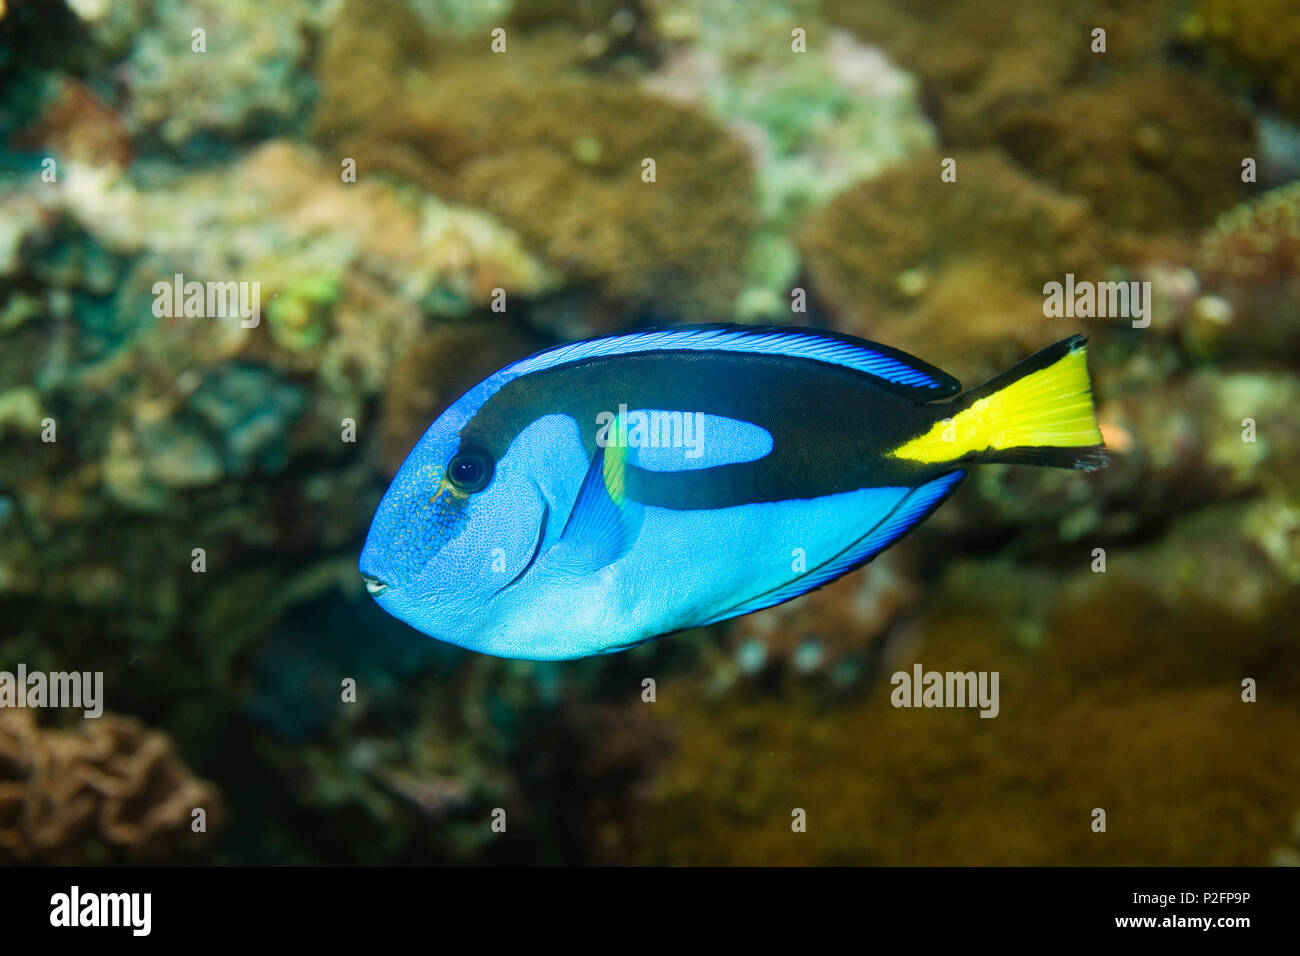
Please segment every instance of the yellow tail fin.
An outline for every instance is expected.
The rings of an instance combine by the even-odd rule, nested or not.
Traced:
[[[985,385],[968,392],[949,403],[950,408],[961,409],[936,422],[928,431],[893,450],[892,457],[933,464],[970,460],[1039,464],[1093,470],[1107,463],[1103,440],[1095,418],[1086,360],[1086,339],[1080,335],[1043,349]]]

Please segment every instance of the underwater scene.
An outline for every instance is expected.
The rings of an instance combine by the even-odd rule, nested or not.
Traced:
[[[0,0],[0,864],[17,865],[1300,865],[1300,0]]]

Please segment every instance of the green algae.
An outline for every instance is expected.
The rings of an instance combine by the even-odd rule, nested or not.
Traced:
[[[323,273],[296,278],[278,292],[267,308],[268,327],[272,339],[278,344],[293,351],[310,349],[321,344],[329,332],[331,311],[341,297],[341,277],[336,273]]]

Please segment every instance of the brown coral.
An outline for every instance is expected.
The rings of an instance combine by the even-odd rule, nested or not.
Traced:
[[[967,146],[990,143],[990,119],[1012,104],[1043,100],[1096,71],[1122,69],[1152,59],[1171,35],[1173,0],[1041,0],[1035,3],[1004,5],[994,11],[986,0],[883,0],[866,4],[858,0],[829,0],[828,15],[832,21],[850,29],[865,42],[879,45],[921,81],[930,110],[949,144]],[[1106,29],[1106,53],[1092,52],[1092,30]]]
[[[1273,357],[1300,351],[1300,182],[1270,191],[1225,213],[1201,238],[1197,268],[1206,289],[1216,297],[1216,303],[1226,303],[1210,310],[1216,333],[1213,338],[1219,350],[1244,351]]]
[[[1253,151],[1254,131],[1247,109],[1215,88],[1190,74],[1158,65],[1162,51],[1173,43],[1178,10],[1171,0],[1087,2],[1083,0],[1058,0],[1014,6],[991,16],[985,0],[888,0],[880,4],[832,0],[829,15],[868,42],[879,43],[921,80],[928,106],[949,145],[966,147],[996,145],[1061,188],[1085,196],[1108,225],[1145,233],[1196,228],[1243,197],[1239,162]],[[1106,30],[1106,52],[1093,52],[1093,30]]]
[[[1100,86],[1075,88],[1055,98],[1009,107],[991,121],[993,137],[1019,161],[1064,189],[1085,196],[1108,225],[1137,232],[1162,232],[1198,228],[1219,212],[1246,197],[1241,178],[1241,161],[1255,150],[1254,122],[1244,107],[1200,79],[1164,68],[1152,67],[1123,75]]]
[[[1300,182],[1266,192],[1257,199],[1234,208],[1220,217],[1202,239],[1197,270],[1209,282],[1267,283],[1300,275]]]
[[[1292,0],[1200,0],[1183,25],[1183,38],[1196,45],[1208,47],[1228,65],[1244,75],[1250,86],[1268,93],[1281,109],[1294,118],[1300,118],[1300,10]]]
[[[168,738],[132,718],[111,714],[83,721],[75,731],[39,727],[31,711],[0,711],[0,856],[49,863],[87,863],[95,841],[128,858],[157,860],[177,856],[180,839],[191,834],[191,814],[197,807],[205,810],[209,827],[215,822],[217,794],[211,785],[195,777],[177,757]]]
[[[356,160],[360,171],[380,169],[408,178],[446,198],[486,208],[516,230],[570,282],[627,307],[654,306],[701,318],[726,314],[741,286],[741,266],[754,223],[752,168],[745,149],[696,111],[649,96],[628,82],[594,78],[573,68],[574,54],[562,37],[512,38],[508,54],[421,36],[418,26],[397,13],[378,15],[369,7],[346,9],[326,41],[320,72],[323,94],[315,125],[319,135]],[[406,95],[397,101],[373,102],[363,72],[376,58],[400,74]],[[643,161],[655,160],[655,182],[643,182]],[[384,37],[392,29],[402,30],[401,38]]]
[[[636,833],[638,862],[677,865],[992,865],[1260,865],[1294,812],[1300,757],[1294,744],[1300,674],[1285,625],[1297,612],[1295,592],[1268,572],[1261,558],[1222,546],[1238,519],[1231,513],[1209,527],[1181,528],[1153,550],[1115,551],[1109,573],[1093,574],[1085,549],[1072,574],[1053,573],[1036,597],[1026,589],[1026,566],[986,562],[958,564],[933,591],[909,641],[888,651],[883,672],[857,699],[829,709],[822,691],[711,696],[698,690],[663,695],[653,714],[676,728],[678,747],[658,777]],[[997,671],[1000,675],[1000,716],[985,721],[970,708],[903,709],[891,706],[891,674],[917,664],[934,671]],[[1048,606],[1037,652],[1024,648],[1027,596]],[[1242,702],[1240,680],[1265,674],[1277,693],[1271,704]],[[1217,595],[1264,590],[1268,595],[1246,619],[1219,601]],[[1089,812],[1100,805],[1109,813],[1109,837],[1091,831]],[[791,836],[791,808],[807,810],[807,833]]]
[[[1049,340],[1078,331],[1077,321],[1044,318],[1042,287],[1069,272],[1094,277],[1106,258],[1087,205],[1027,176],[995,151],[956,152],[956,182],[941,182],[941,155],[921,155],[845,192],[805,222],[799,240],[813,288],[843,330],[898,346],[966,378],[989,374]]]

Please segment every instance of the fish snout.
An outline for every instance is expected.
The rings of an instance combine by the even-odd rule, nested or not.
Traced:
[[[376,577],[363,573],[362,576],[368,593],[373,597],[378,597],[387,591],[390,587],[387,583]]]

